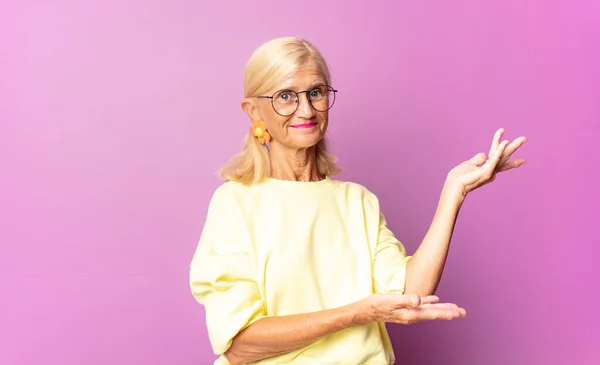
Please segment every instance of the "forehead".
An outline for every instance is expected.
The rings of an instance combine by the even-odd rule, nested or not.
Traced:
[[[276,85],[276,90],[287,89],[298,91],[307,89],[319,85],[326,84],[326,79],[318,65],[312,61],[303,64],[287,75]]]

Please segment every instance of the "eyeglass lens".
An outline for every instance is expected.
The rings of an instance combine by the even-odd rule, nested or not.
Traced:
[[[280,90],[273,95],[272,102],[274,108],[277,113],[285,116],[294,114],[299,104],[299,97],[298,93],[292,90]],[[305,92],[307,95],[309,101],[315,110],[323,112],[330,109],[335,101],[335,93],[331,87],[327,86],[319,86]]]

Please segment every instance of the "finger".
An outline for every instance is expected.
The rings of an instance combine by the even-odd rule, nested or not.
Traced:
[[[503,140],[499,145],[496,150],[494,156],[494,157],[500,159],[506,150],[510,142],[507,140]]]
[[[421,297],[415,294],[406,294],[404,295],[394,295],[395,304],[396,308],[405,308],[418,307],[421,303]]]
[[[509,144],[506,149],[506,153],[510,154],[514,153],[517,149],[525,143],[527,142],[527,141],[526,137],[522,136],[520,137],[519,137]]]
[[[503,172],[512,169],[516,168],[526,163],[527,162],[523,159],[515,159],[517,160],[513,160],[507,161],[500,166],[497,170],[497,172]]]
[[[407,311],[418,311],[416,310],[425,311],[439,311],[462,312],[466,313],[465,310],[454,303],[431,303],[427,304],[423,304],[416,308],[401,308],[394,310],[394,312],[403,313]]]
[[[419,308],[424,309],[428,309],[443,310],[458,311],[459,315],[462,316],[466,315],[466,310],[453,303],[438,303],[436,304],[426,304],[419,307]]]
[[[430,304],[422,304],[421,303],[420,308],[432,308],[430,307],[437,308],[442,308],[457,309],[459,308],[458,305],[457,305],[453,303],[432,303]]]
[[[479,166],[485,162],[487,158],[488,157],[484,154],[486,153],[478,153],[466,162],[467,162],[474,165]]]
[[[435,304],[431,304],[424,308],[417,308],[420,310],[419,315],[427,316],[432,315],[440,315],[450,317],[461,317],[466,315],[466,310],[453,303],[439,303]],[[418,309],[414,309],[415,312]]]
[[[491,173],[495,170],[499,162],[502,157],[505,150],[509,142],[505,140],[501,142],[497,148],[491,155],[487,162],[489,171]]]
[[[501,164],[509,160],[512,154],[527,141],[525,137],[524,138],[523,136],[516,139],[507,146],[505,150],[502,158],[500,162],[500,164]]]
[[[444,307],[437,307],[433,304],[431,307],[423,308],[403,308],[399,310],[394,319],[394,322],[408,324],[424,321],[439,320],[450,320],[462,317],[467,314],[464,309],[458,308],[457,309]]]
[[[439,302],[440,298],[436,296],[432,295],[429,296],[421,297],[421,306],[435,303]]]
[[[504,129],[503,128],[499,128],[495,133],[493,138],[490,150],[490,155],[494,151],[496,150],[500,143],[500,141],[504,133]]]

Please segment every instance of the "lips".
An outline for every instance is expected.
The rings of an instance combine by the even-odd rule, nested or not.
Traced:
[[[318,123],[302,123],[304,124],[299,124],[293,125],[290,127],[301,129],[307,128],[311,128],[315,126]]]

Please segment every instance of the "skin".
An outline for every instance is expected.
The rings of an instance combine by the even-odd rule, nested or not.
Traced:
[[[301,93],[298,108],[293,116],[285,117],[277,114],[273,108],[270,99],[244,99],[241,104],[242,108],[250,118],[260,120],[264,122],[271,137],[270,148],[271,165],[273,169],[272,177],[285,180],[310,181],[320,180],[324,177],[318,175],[315,162],[315,146],[325,135],[328,124],[328,112],[319,112],[312,108],[308,101],[306,93]],[[282,81],[274,88],[265,94],[270,95],[279,90],[286,89],[297,91],[308,90],[317,85],[326,83],[326,81],[314,63],[308,63],[288,78]],[[294,128],[294,126],[305,123],[316,123],[314,128]]]
[[[438,297],[434,295],[441,278],[457,216],[468,193],[495,180],[498,173],[516,168],[526,163],[523,159],[510,160],[511,156],[526,140],[523,136],[511,142],[502,139],[504,129],[497,129],[488,154],[480,153],[456,166],[447,175],[432,223],[422,242],[408,263],[405,294],[375,294],[347,306],[311,313],[263,318],[244,329],[236,336],[225,355],[232,365],[238,365],[278,355],[302,348],[325,336],[349,327],[362,325],[373,322],[383,322],[407,325],[428,320],[451,320],[465,316],[467,311],[452,303],[440,303]],[[324,137],[328,123],[328,112],[318,112],[311,107],[304,92],[300,97],[297,112],[289,117],[279,116],[273,109],[269,99],[247,98],[240,105],[250,118],[262,120],[271,136],[270,151],[273,178],[300,181],[317,181],[324,178],[318,174],[315,162],[315,144]],[[283,89],[302,91],[326,81],[314,63],[305,64],[287,79],[283,80],[266,94]],[[297,129],[292,126],[306,123],[316,123],[313,128]]]

